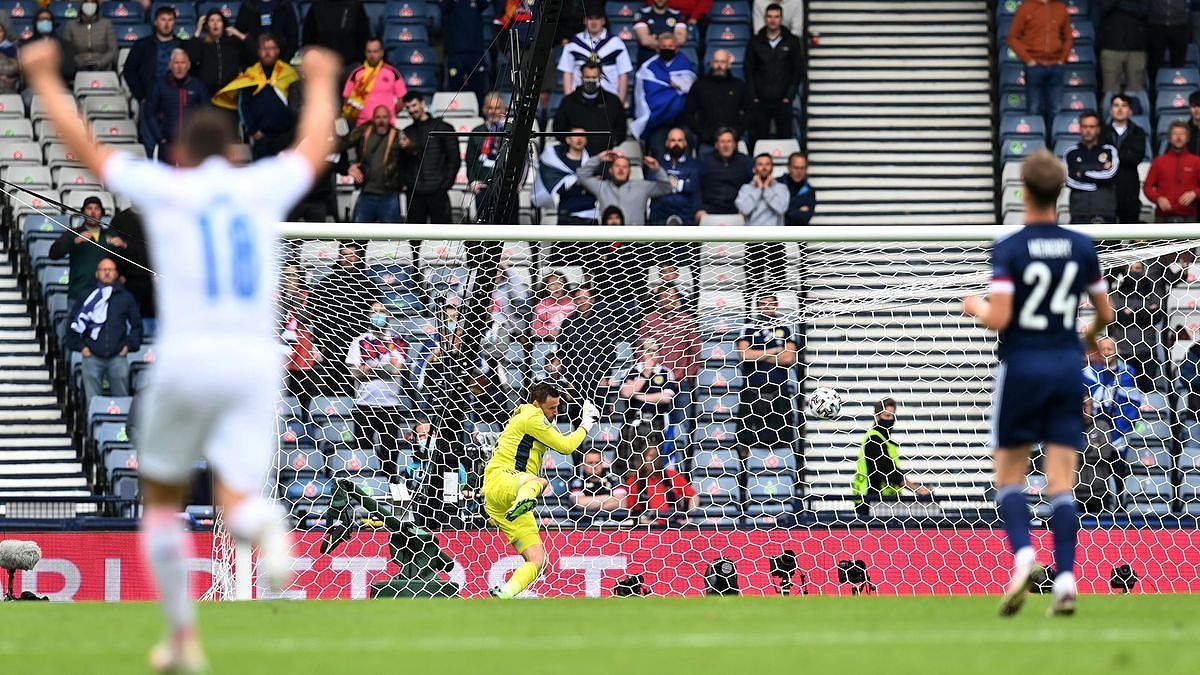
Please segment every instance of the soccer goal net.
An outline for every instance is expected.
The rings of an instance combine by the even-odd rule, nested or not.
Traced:
[[[314,598],[401,595],[483,596],[521,561],[483,511],[483,470],[506,421],[536,381],[552,380],[563,394],[556,425],[565,432],[578,425],[582,402],[597,404],[603,417],[574,455],[546,454],[539,470],[550,483],[533,513],[550,560],[531,595],[694,594],[736,587],[745,593],[992,593],[1008,579],[1010,557],[993,506],[989,429],[995,338],[960,313],[962,296],[987,291],[989,247],[1001,228],[724,228],[285,225],[279,308],[280,339],[287,347],[287,387],[278,405],[278,463],[270,493],[284,503],[296,528],[299,578],[289,595]],[[1094,228],[1118,315],[1099,351],[1079,364],[1089,381],[1087,450],[1081,455],[1077,492],[1084,524],[1079,563],[1082,589],[1196,590],[1200,504],[1199,347],[1192,347],[1200,322],[1192,254],[1200,240],[1194,228]],[[217,556],[215,598],[251,592],[248,580],[236,591],[232,546]],[[1035,529],[1049,514],[1037,452],[1026,492]],[[1076,317],[1081,327],[1091,316],[1085,300]]]

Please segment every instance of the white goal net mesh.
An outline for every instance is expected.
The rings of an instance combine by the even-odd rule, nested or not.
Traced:
[[[286,239],[280,299],[280,340],[289,347],[287,390],[279,400],[277,479],[269,491],[286,506],[298,533],[296,597],[363,597],[420,586],[418,594],[483,596],[520,562],[482,510],[480,482],[498,432],[534,382],[552,379],[566,394],[558,424],[565,432],[578,424],[581,400],[598,404],[604,417],[573,456],[548,453],[541,470],[549,485],[535,513],[551,561],[530,595],[695,594],[726,583],[732,569],[741,592],[846,593],[991,593],[1007,581],[1010,557],[992,502],[989,420],[994,338],[960,313],[962,295],[986,291],[990,240],[927,242],[629,242],[618,228],[596,228],[593,242],[514,241],[490,245],[445,239]],[[1198,589],[1195,517],[1200,514],[1200,375],[1200,315],[1192,255],[1200,240],[1124,242],[1099,241],[1118,316],[1101,351],[1082,364],[1091,384],[1089,432],[1076,492],[1083,516],[1079,574],[1084,590],[1109,591],[1118,567],[1129,563],[1142,580],[1138,590]],[[832,388],[844,403],[838,416],[825,420],[805,411],[806,398],[818,387]],[[1034,528],[1049,514],[1037,457],[1026,489]],[[392,533],[407,522],[431,532],[444,560],[414,539]],[[895,403],[895,423],[889,431],[875,424],[887,398]],[[335,549],[322,551],[327,528],[340,528]]]

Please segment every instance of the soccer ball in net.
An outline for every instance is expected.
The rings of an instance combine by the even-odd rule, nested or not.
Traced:
[[[834,390],[827,387],[819,387],[813,391],[807,400],[806,411],[808,415],[823,419],[834,419],[840,414],[842,403],[842,397]]]

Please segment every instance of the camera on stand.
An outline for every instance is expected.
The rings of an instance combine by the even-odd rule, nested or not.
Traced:
[[[797,570],[797,560],[793,551],[785,549],[781,555],[771,558],[769,562],[770,566],[769,571],[772,582],[783,596],[790,596],[794,587],[793,578]],[[807,579],[804,574],[800,572],[800,584],[803,595],[808,595]]]
[[[838,561],[837,568],[839,583],[852,585],[852,594],[873,593],[877,592],[877,588],[871,581],[867,567],[864,561],[858,559]]]

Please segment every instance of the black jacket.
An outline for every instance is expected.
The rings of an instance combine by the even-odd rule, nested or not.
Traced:
[[[627,124],[624,107],[615,94],[602,90],[596,98],[588,100],[579,88],[569,95],[563,98],[554,116],[554,131],[559,134],[559,141],[563,143],[571,128],[581,128],[588,131],[610,131],[608,139],[602,136],[588,136],[587,150],[590,155],[594,156],[605,150],[616,147],[625,140],[627,132]]]
[[[122,252],[123,258],[117,260],[120,277],[125,288],[137,301],[142,318],[155,318],[157,314],[152,274],[149,270],[154,269],[153,262],[150,258],[149,246],[141,216],[138,212],[131,208],[121,210],[114,214],[108,230],[119,236],[127,243],[127,248]]]
[[[752,37],[746,49],[745,64],[745,74],[753,99],[769,101],[793,100],[797,93],[799,84],[804,77],[802,45],[800,39],[794,35],[785,27],[781,29],[781,41],[774,47],[770,46],[765,27]]]
[[[430,131],[454,132],[453,127],[439,118],[430,116],[422,121],[415,121],[402,131],[412,142],[407,151],[416,161],[418,167],[416,175],[412,176],[410,193],[424,195],[445,193],[453,186],[461,164],[457,137],[452,135],[430,136]]]
[[[304,18],[303,33],[306,45],[318,45],[331,49],[340,55],[344,65],[363,62],[365,43],[372,33],[368,17],[360,0],[316,0],[311,6]]]
[[[752,101],[747,84],[742,80],[731,75],[724,78],[714,78],[711,73],[696,80],[689,93],[681,122],[688,124],[701,142],[710,145],[714,143],[717,128],[728,127],[734,129],[737,137],[741,137],[745,129],[745,116],[752,106]]]
[[[185,48],[188,52],[193,64],[190,72],[203,83],[210,93],[214,94],[235,78],[246,67],[253,63],[254,59],[243,42],[231,36],[224,36],[217,41],[209,42],[201,38],[189,40]]]
[[[246,44],[251,53],[257,54],[257,41],[260,34],[268,31],[279,40],[280,59],[289,63],[299,46],[297,13],[291,0],[274,0],[268,3],[263,0],[245,0],[240,7],[234,25],[240,31],[246,34]],[[269,27],[262,26],[262,16],[270,6],[271,23]]]
[[[1146,0],[1106,0],[1106,12],[1099,26],[1098,43],[1101,50],[1125,51],[1142,51],[1146,49],[1146,22],[1148,7]]]
[[[156,83],[157,45],[159,41],[155,33],[136,41],[133,45],[123,67],[122,74],[134,99],[140,102],[146,100]],[[184,47],[184,43],[174,36],[171,41],[175,47]]]
[[[1119,164],[1115,183],[1118,203],[1139,203],[1140,181],[1138,173],[1138,165],[1145,159],[1146,149],[1146,132],[1133,122],[1128,122],[1127,131],[1122,135],[1117,135],[1109,123],[1102,129],[1101,143],[1113,145],[1118,151]]]
[[[817,203],[815,190],[807,179],[799,183],[795,183],[790,176],[785,174],[779,181],[787,188],[789,195],[789,203],[784,218],[784,224],[788,226],[799,226],[808,225],[815,213]]]
[[[736,151],[727,159],[721,157],[714,151],[706,154],[702,159],[701,183],[701,193],[702,209],[708,213],[717,214],[729,214],[738,213],[735,202],[740,187],[751,180],[754,162],[746,155]]]
[[[132,352],[140,348],[143,334],[142,320],[135,297],[118,283],[113,283],[113,290],[108,302],[107,317],[94,340],[88,330],[84,335],[67,326],[65,342],[67,348],[72,351],[81,351],[86,346],[96,357],[107,358],[116,356],[123,347]],[[91,292],[91,290],[77,300],[70,314],[71,322],[75,320]]]

